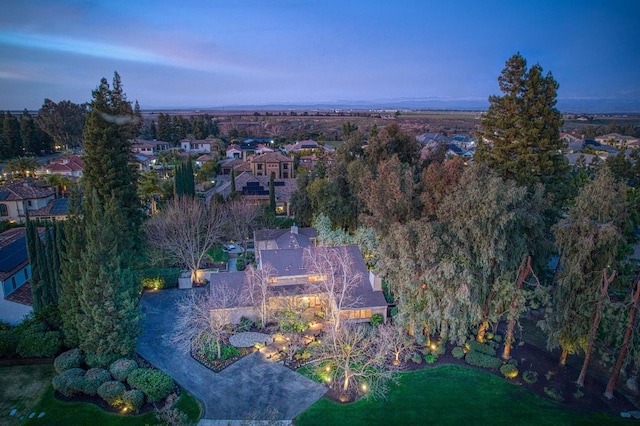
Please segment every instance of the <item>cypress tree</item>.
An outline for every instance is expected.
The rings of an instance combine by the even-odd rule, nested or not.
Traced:
[[[51,226],[47,223],[45,230],[45,244],[46,248],[45,252],[46,266],[47,271],[45,285],[46,285],[48,297],[50,304],[57,305],[59,297],[58,290],[58,284],[56,280],[57,275],[56,270],[60,268],[56,258],[57,257],[57,253],[54,242],[55,236],[54,237],[55,228]]]
[[[275,216],[276,210],[275,190],[274,185],[274,177],[273,172],[270,176],[269,187],[269,200],[270,210]]]
[[[236,191],[235,171],[233,168],[231,171],[231,195],[233,195]]]
[[[184,195],[195,196],[195,182],[193,170],[193,167],[190,160],[177,166],[175,170],[174,185],[174,194],[176,197],[180,197]]]
[[[26,226],[25,233],[27,245],[27,249],[31,270],[31,286],[33,306],[34,311],[40,310],[46,303],[46,298],[42,291],[43,289],[41,275],[40,258],[39,254],[41,250],[38,249],[42,244],[39,238],[38,231],[36,225],[32,222],[27,212],[26,219]]]

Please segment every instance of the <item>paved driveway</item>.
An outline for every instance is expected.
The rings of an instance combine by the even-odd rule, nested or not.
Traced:
[[[174,300],[185,295],[187,291],[203,291],[202,289],[184,290],[173,289],[144,293],[139,305],[145,316],[143,320],[142,333],[138,340],[137,352],[155,366],[171,375],[177,383],[186,389],[202,402],[204,409],[203,419],[225,420],[264,419],[276,417],[280,420],[291,420],[324,395],[326,388],[302,376],[279,364],[265,360],[261,354],[257,352],[245,357],[219,373],[215,373],[201,365],[188,355],[178,351],[170,341],[170,337],[176,312]]]

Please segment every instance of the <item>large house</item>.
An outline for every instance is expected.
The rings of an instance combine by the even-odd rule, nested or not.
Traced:
[[[132,151],[137,154],[140,154],[146,156],[155,156],[159,153],[170,149],[170,144],[167,142],[154,140],[152,141],[137,139],[131,141],[132,145]]]
[[[278,152],[266,152],[261,154],[258,154],[250,158],[250,161],[252,172],[255,176],[269,176],[273,174],[275,179],[290,179],[295,178],[294,160]]]
[[[45,174],[46,175],[50,175],[57,174],[69,177],[78,178],[83,176],[84,163],[81,157],[74,155],[69,156],[65,156],[54,159],[48,164],[41,167],[38,171],[39,175]]]
[[[212,152],[212,145],[214,144],[214,140],[210,138],[204,140],[200,140],[184,139],[180,141],[180,148],[188,153],[200,153],[200,154]]]
[[[25,233],[25,228],[12,228],[0,234],[0,320],[13,324],[20,322],[24,317],[32,311],[32,300],[30,280],[31,276],[31,270],[28,257]]]
[[[316,312],[330,300],[325,293],[319,291],[320,286],[309,285],[327,278],[313,269],[307,259],[319,250],[335,251],[339,256],[350,260],[349,279],[353,278],[354,285],[341,307],[339,313],[342,320],[369,321],[373,315],[380,314],[386,321],[388,305],[381,290],[381,280],[368,270],[358,246],[320,247],[315,246],[315,230],[311,228],[299,228],[294,226],[287,230],[277,230],[261,231],[254,233],[258,270],[269,270],[269,306],[273,309],[277,309],[283,299],[294,299],[296,305],[307,311]],[[210,274],[211,291],[216,292],[216,286],[224,285],[238,296],[233,306],[226,307],[230,311],[230,321],[239,322],[242,316],[253,319],[258,318],[258,312],[247,299],[239,296],[246,294],[248,282],[245,272]]]
[[[21,223],[25,220],[26,211],[35,211],[46,207],[55,197],[55,192],[51,187],[39,185],[38,181],[33,178],[25,178],[6,185],[0,186],[0,220],[4,220],[15,221]]]

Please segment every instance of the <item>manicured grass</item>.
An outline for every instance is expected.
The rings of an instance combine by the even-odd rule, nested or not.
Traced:
[[[62,426],[73,425],[137,425],[141,426],[157,424],[154,412],[150,412],[143,415],[120,415],[113,413],[108,413],[91,403],[57,401],[51,382],[55,372],[51,364],[45,365],[31,365],[0,368],[0,375],[2,382],[0,389],[0,425],[58,425]],[[196,423],[201,416],[201,408],[199,402],[184,390],[174,407],[186,414],[192,423]],[[45,412],[44,417],[29,419],[25,418],[32,412],[38,413]],[[16,416],[12,417],[7,416],[12,408],[18,409]],[[26,416],[23,420],[19,421],[20,416]]]
[[[630,421],[604,413],[588,414],[577,413],[563,409],[560,404],[540,398],[534,394],[501,378],[488,373],[460,366],[446,365],[430,369],[401,373],[400,386],[393,386],[386,400],[363,399],[350,404],[342,405],[323,398],[295,419],[295,424],[299,426],[316,425],[369,425],[373,424],[396,425],[421,425],[426,424],[449,425],[479,424],[498,425],[612,425],[619,424],[630,425]]]
[[[55,372],[52,364],[43,364],[41,365],[31,365],[4,367],[0,367],[0,376],[1,380],[0,391],[0,424],[5,425],[16,425],[20,424],[19,419],[20,415],[27,415],[32,412],[45,390],[50,384]],[[9,412],[15,408],[18,412],[13,418],[8,416]]]

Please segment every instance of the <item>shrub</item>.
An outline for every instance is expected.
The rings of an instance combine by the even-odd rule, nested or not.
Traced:
[[[90,395],[96,395],[98,388],[104,383],[111,380],[111,374],[107,370],[100,368],[91,368],[85,373],[84,378],[84,383],[83,390],[85,394]]]
[[[416,352],[417,353],[413,353],[411,360],[415,363],[417,364],[421,364],[422,360],[422,356],[421,354]]]
[[[486,344],[483,344],[477,341],[472,339],[467,342],[468,347],[469,346],[470,350],[473,350],[487,355],[494,356],[496,355],[496,349]]]
[[[479,352],[475,350],[472,350],[467,353],[465,357],[465,361],[470,365],[484,368],[497,369],[502,365],[502,361],[498,358]]]
[[[584,394],[580,388],[579,387],[573,395],[574,399],[580,399],[585,396],[584,395]]]
[[[143,288],[156,289],[173,288],[177,287],[178,279],[181,272],[179,268],[150,268],[142,270],[139,274],[139,278]]]
[[[493,340],[497,343],[501,343],[502,341],[502,336],[498,334],[496,334],[495,336],[494,334]]]
[[[31,331],[34,329],[30,327],[29,331],[23,334],[17,346],[16,350],[19,355],[24,358],[31,357],[42,358],[55,356],[60,350],[62,346],[62,336],[60,331]]]
[[[82,364],[82,355],[79,349],[77,348],[64,352],[54,359],[54,368],[58,374],[71,368],[79,368]]]
[[[246,317],[242,316],[240,319],[238,326],[238,331],[249,331],[253,325],[253,321]]]
[[[510,364],[514,366],[515,367],[519,366],[518,365],[518,361],[514,358],[511,358],[508,362],[508,364]]]
[[[538,380],[538,373],[535,371],[528,370],[523,373],[522,377],[525,382],[529,384],[533,384],[537,382]]]
[[[500,371],[503,376],[509,379],[513,379],[517,377],[519,373],[518,369],[513,365],[511,364],[505,364],[500,367]]]
[[[233,346],[229,345],[221,345],[221,360],[226,360],[240,355],[240,353],[239,349]]]
[[[98,395],[111,406],[117,406],[121,405],[123,396],[126,390],[125,386],[122,382],[116,381],[108,381],[103,383],[98,387],[97,392]]]
[[[152,369],[140,368],[130,373],[127,379],[127,381],[132,388],[142,391],[147,397],[148,402],[153,403],[157,402],[168,396],[174,390],[175,386],[173,379],[166,374],[158,370]]]
[[[494,336],[495,335],[491,332],[487,332],[485,336],[487,340],[493,340]]]
[[[555,389],[551,388],[549,388],[545,386],[544,389],[545,394],[551,398],[559,402],[563,402],[565,400],[564,399],[561,393]]]
[[[15,329],[9,329],[0,331],[0,358],[9,358],[15,356],[17,347],[20,340],[20,336]]]
[[[428,353],[430,354],[425,355],[425,360],[427,364],[432,364],[436,362],[438,357],[437,354],[432,353]]]
[[[379,314],[373,314],[370,319],[370,323],[372,326],[376,326],[382,324],[384,320],[384,319],[383,315]]]
[[[136,361],[131,359],[122,358],[113,362],[109,367],[109,370],[114,379],[118,381],[125,381],[131,372],[138,368],[138,365]]]
[[[246,265],[244,257],[238,257],[237,261],[236,266],[237,271],[243,271],[246,269]]]
[[[451,351],[452,356],[457,359],[462,359],[465,355],[464,350],[460,347],[454,347]]]
[[[53,378],[52,383],[55,390],[67,397],[69,397],[83,392],[85,371],[80,368],[71,368],[59,374]]]
[[[128,411],[137,412],[141,408],[144,403],[144,394],[141,390],[133,389],[132,390],[126,391],[122,395],[122,402],[124,406]]]
[[[86,354],[85,359],[86,364],[90,367],[109,368],[110,364],[117,360],[121,356],[117,354],[98,355],[92,354]]]

